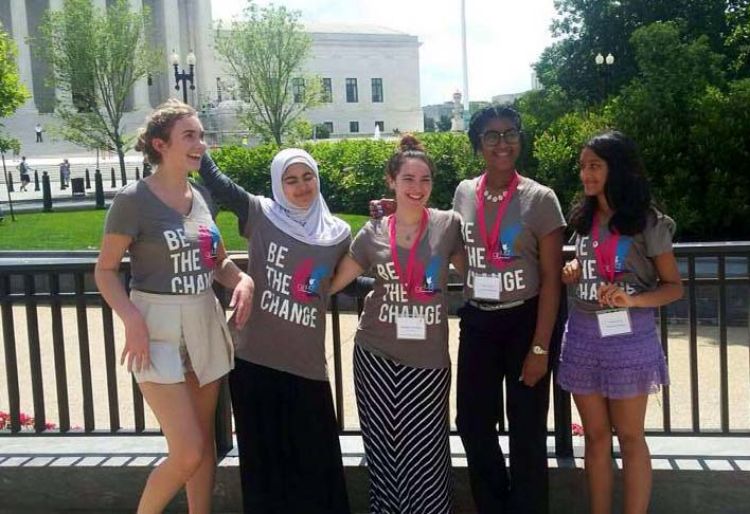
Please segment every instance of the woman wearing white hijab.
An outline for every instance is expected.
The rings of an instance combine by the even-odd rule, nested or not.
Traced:
[[[347,252],[351,239],[349,225],[331,214],[321,194],[317,162],[302,149],[284,149],[274,157],[271,167],[273,199],[250,194],[222,173],[207,154],[202,159],[200,173],[206,186],[217,199],[237,215],[240,233],[248,239],[248,273],[255,281],[253,308],[245,327],[233,334],[236,346],[235,367],[229,378],[239,452],[244,512],[256,514],[320,513],[325,514],[349,513],[349,509],[336,422],[326,366],[324,347],[327,301],[331,275],[338,261]]]

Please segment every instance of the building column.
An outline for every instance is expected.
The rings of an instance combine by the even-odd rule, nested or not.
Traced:
[[[72,105],[72,97],[71,92],[62,90],[56,87],[55,90],[55,98],[58,103],[63,103]],[[64,0],[49,0],[49,7],[50,11],[61,11],[63,7]]]
[[[194,8],[192,12],[193,16],[191,20],[195,37],[195,51],[197,62],[197,70],[196,85],[198,89],[200,99],[204,101],[212,100],[217,97],[215,93],[217,72],[214,54],[214,34],[212,18],[211,1],[198,0],[193,3]],[[212,97],[208,99],[207,92]]]
[[[183,54],[180,42],[180,16],[178,0],[163,0],[164,18],[164,25],[163,29],[166,45],[166,58],[164,63],[166,70],[166,91],[168,91],[168,97],[182,99],[181,93],[174,89],[174,71],[171,62],[171,55],[174,50],[180,55],[184,65],[184,60],[187,54],[186,52]]]
[[[37,110],[34,100],[33,95],[34,90],[32,69],[31,52],[30,48],[26,41],[28,34],[28,24],[25,0],[11,0],[11,14],[13,38],[18,49],[18,64],[21,81],[31,95],[29,99],[22,108],[24,109]]]
[[[151,108],[148,90],[147,78],[143,77],[134,84],[133,91],[133,108],[135,111],[148,110]],[[142,13],[143,9],[143,4],[142,0],[130,0],[131,12],[138,12]],[[148,43],[148,34],[144,34],[144,37]]]

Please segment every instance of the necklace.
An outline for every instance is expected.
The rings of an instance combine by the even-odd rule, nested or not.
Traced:
[[[507,193],[507,190],[505,190],[496,195],[492,195],[487,188],[484,191],[484,196],[488,201],[496,203],[499,202],[503,201]]]

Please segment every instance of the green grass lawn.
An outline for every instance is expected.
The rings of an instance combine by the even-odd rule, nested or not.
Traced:
[[[5,220],[0,223],[0,250],[95,250],[99,248],[106,211],[100,210],[17,214],[16,221],[11,223],[9,213],[5,211]],[[246,250],[246,241],[238,234],[236,217],[228,212],[222,212],[218,215],[217,222],[228,250]],[[367,220],[367,216],[347,214],[336,214],[350,224],[354,235]]]

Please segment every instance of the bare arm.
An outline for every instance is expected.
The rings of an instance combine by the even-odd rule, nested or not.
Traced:
[[[598,293],[600,304],[615,307],[629,307],[652,308],[669,304],[681,298],[683,294],[683,288],[677,263],[673,252],[670,251],[656,256],[653,259],[659,278],[659,285],[655,290],[634,295],[630,295],[614,284],[605,284],[600,287]]]
[[[142,315],[128,297],[119,275],[119,268],[123,255],[132,242],[132,237],[120,234],[105,234],[102,240],[101,248],[95,269],[95,280],[98,288],[105,300],[121,319],[125,325],[126,343],[121,356],[121,364],[127,359],[127,367],[129,371],[149,368],[149,351],[148,330]]]
[[[331,283],[330,294],[334,294],[342,290],[342,289],[365,271],[350,255],[346,255],[339,261]]]
[[[254,291],[254,282],[251,277],[242,271],[228,256],[222,242],[218,249],[218,263],[215,273],[215,277],[217,281],[227,288],[233,290],[232,296],[229,307],[235,309],[234,321],[237,328],[241,328],[250,316]]]
[[[539,241],[540,269],[540,287],[536,325],[531,345],[537,345],[548,351],[552,334],[557,316],[559,305],[561,288],[560,271],[562,264],[563,228],[558,228],[545,236]],[[548,365],[548,355],[538,355],[529,353],[525,359],[522,374],[522,379],[527,386],[532,387],[547,373]]]
[[[456,252],[455,254],[450,257],[450,262],[454,267],[463,280],[465,279],[466,267],[466,254],[463,248],[460,252]]]
[[[248,220],[249,201],[248,192],[230,178],[221,172],[218,166],[212,159],[207,152],[202,156],[199,172],[205,186],[218,201],[232,211],[238,218],[241,227],[245,227]]]

